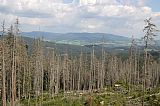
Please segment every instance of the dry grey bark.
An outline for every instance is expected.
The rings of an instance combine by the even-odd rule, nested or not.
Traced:
[[[2,55],[2,105],[5,106],[6,106],[6,76],[5,63],[5,44],[4,40],[5,28],[5,21],[3,21],[2,26],[2,35],[3,39],[2,37],[2,42],[0,42],[0,44],[2,44],[1,48],[0,46],[1,51],[0,51]]]
[[[148,19],[146,19],[145,22],[146,24],[143,30],[145,33],[145,34],[143,38],[144,42],[145,42],[144,53],[144,70],[143,77],[144,75],[143,82],[143,87],[142,85],[143,93],[144,96],[144,92],[147,87],[149,87],[149,85],[147,83],[146,79],[148,79],[148,74],[147,76],[149,69],[149,63],[148,65],[149,60],[148,56],[149,54],[148,53],[148,49],[147,51],[149,43],[152,39],[153,41],[153,37],[156,36],[154,33],[156,30],[156,25],[152,23],[151,18]],[[143,106],[144,104],[144,98],[143,96],[142,105]]]

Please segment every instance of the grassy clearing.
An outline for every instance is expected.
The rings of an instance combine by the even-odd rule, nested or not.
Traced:
[[[141,90],[140,89],[141,86],[136,86],[132,87],[132,89],[129,94],[126,86],[122,85],[118,88],[114,87],[107,88],[109,89],[104,89],[100,91],[93,91],[92,93],[86,92],[88,91],[82,92],[78,92],[66,93],[64,97],[64,93],[60,93],[59,95],[56,95],[53,97],[47,93],[44,93],[43,96],[43,101],[40,95],[37,99],[34,97],[29,100],[30,99],[24,99],[19,102],[20,106],[60,106],[141,106],[142,94]],[[160,104],[160,88],[153,88],[155,89],[145,91],[145,105],[148,106],[159,106]],[[0,100],[0,104],[1,106],[1,102]],[[104,102],[103,103],[103,104],[100,103]]]

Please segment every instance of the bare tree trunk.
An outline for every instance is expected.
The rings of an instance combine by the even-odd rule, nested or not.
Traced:
[[[138,50],[138,58],[137,62],[138,60],[137,65],[137,83],[139,86],[140,82],[140,50]]]
[[[97,88],[99,91],[100,87],[100,80],[102,76],[99,74],[101,74],[100,71],[101,70],[100,67],[100,62],[98,60],[97,65],[97,75],[98,73],[97,78]]]
[[[82,60],[83,56],[82,52],[81,50],[80,59],[79,64],[80,62],[79,66],[78,75],[78,92],[80,90],[80,86],[81,78],[82,66],[83,68],[82,64],[83,58]]]
[[[144,98],[146,86],[146,78],[147,66],[147,62],[148,58],[147,53],[148,55],[147,48],[145,48],[145,52],[144,65],[144,72],[143,77],[144,75],[143,79],[142,88],[143,92],[142,105],[143,106],[144,106]]]
[[[12,76],[11,77],[12,81],[11,79],[12,83],[12,95],[11,106],[15,106],[16,94],[16,61],[15,57],[16,43],[16,37],[13,35],[13,43],[12,56]],[[12,25],[11,27],[10,31],[11,29],[11,34],[13,34],[13,30],[13,29]]]
[[[102,47],[102,57],[101,68],[100,77],[101,81],[100,79],[100,84],[101,90],[104,86],[104,82],[105,70],[105,65],[104,67],[105,61],[105,53]]]
[[[69,82],[67,82],[68,70],[68,54],[65,54],[63,62],[63,70],[62,68],[63,72],[63,87],[64,95],[65,97],[65,93],[67,89],[65,88],[67,88],[66,84]]]
[[[53,96],[54,98],[55,89],[54,91],[55,85],[55,57],[54,50],[51,50],[49,54],[49,80],[50,84],[49,85],[49,90],[52,98]]]
[[[3,80],[2,89],[3,87],[2,92],[2,96],[3,94],[2,98],[3,102],[3,106],[6,106],[6,84],[5,86],[6,81],[6,77],[5,66],[5,62],[4,49],[4,40],[3,42],[3,54],[2,59],[3,57],[2,68],[2,78],[3,76],[2,82]]]
[[[3,104],[2,102],[3,106],[6,106],[6,76],[5,63],[5,49],[4,38],[3,34],[4,35],[5,30],[4,25],[5,24],[3,20],[2,31],[2,38],[3,36],[2,40],[2,79],[3,77],[2,82],[2,98],[3,102],[2,100]]]
[[[56,73],[56,83],[55,90],[55,94],[58,94],[59,92],[59,78],[60,66],[60,57],[61,56],[57,55],[57,60]]]
[[[35,43],[34,47],[35,45],[34,49],[35,51],[33,52],[36,52],[32,55],[34,55],[33,59],[34,57],[34,66],[33,66],[35,71],[34,74],[34,88],[36,96],[36,105],[40,105],[42,104],[43,96],[43,77],[44,77],[43,73],[44,75],[43,70],[43,41],[40,40],[42,39],[37,39],[39,40],[35,40],[34,44]],[[40,104],[37,104],[38,100],[38,98],[41,94],[41,99]]]

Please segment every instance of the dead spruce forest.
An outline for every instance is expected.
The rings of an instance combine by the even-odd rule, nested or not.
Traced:
[[[127,58],[122,59],[122,57],[107,53],[102,45],[100,53],[102,55],[97,56],[95,52],[94,45],[89,55],[84,52],[80,52],[79,55],[73,56],[67,53],[61,54],[54,48],[46,48],[43,38],[38,38],[33,40],[32,47],[29,47],[27,43],[20,34],[19,22],[17,18],[15,23],[8,28],[6,28],[4,21],[1,25],[0,48],[0,99],[1,97],[0,105],[5,106],[160,106],[160,87],[159,89],[160,82],[160,61],[152,56],[148,50],[150,44],[150,40],[154,40],[155,32],[158,31],[156,25],[152,23],[151,18],[145,20],[143,43],[144,43],[143,50],[140,50],[136,43],[135,39],[132,40],[131,44],[129,49]]]

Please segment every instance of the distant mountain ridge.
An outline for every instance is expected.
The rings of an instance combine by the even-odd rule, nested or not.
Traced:
[[[107,43],[115,43],[119,42],[123,43],[123,42],[125,43],[130,41],[130,38],[122,36],[110,34],[104,33],[57,33],[45,32],[37,31],[34,31],[30,32],[22,32],[21,35],[24,36],[33,38],[42,37],[46,40],[51,41],[53,41],[57,43],[67,44],[71,44],[80,45],[80,44],[84,45],[88,44],[99,43],[103,41]]]

